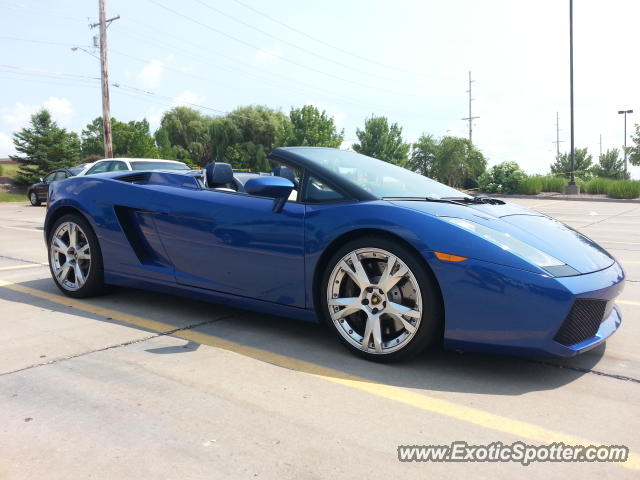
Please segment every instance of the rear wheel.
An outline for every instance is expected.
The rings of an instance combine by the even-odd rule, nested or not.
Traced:
[[[29,195],[29,199],[32,206],[40,206],[41,204],[41,202],[39,200],[35,191],[31,191]]]
[[[48,240],[50,269],[53,279],[60,290],[68,296],[80,298],[101,294],[104,290],[102,256],[97,238],[91,227],[85,219],[77,214],[68,214],[57,220],[53,226]]]
[[[413,251],[384,237],[371,237],[350,241],[338,250],[331,259],[323,277],[321,297],[323,315],[343,343],[353,352],[367,359],[382,362],[400,360],[417,354],[439,339],[441,334],[442,316],[441,301],[435,279]]]

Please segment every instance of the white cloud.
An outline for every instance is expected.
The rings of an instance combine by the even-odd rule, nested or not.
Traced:
[[[72,103],[69,99],[51,96],[39,104],[27,104],[20,102],[16,102],[13,106],[0,108],[0,156],[10,153],[14,153],[12,138],[13,133],[23,128],[28,126],[31,116],[38,111],[42,109],[46,109],[51,113],[53,120],[57,122],[60,126],[69,127],[76,113]]]
[[[0,158],[5,158],[11,155],[16,153],[14,147],[13,142],[10,136],[0,131]]]
[[[137,78],[140,84],[147,88],[155,88],[159,86],[165,71],[165,62],[157,59],[154,59],[144,66],[137,76]]]
[[[71,101],[65,98],[50,97],[43,102],[41,106],[49,111],[54,119],[58,124],[66,127],[70,125],[72,120],[75,115],[75,112]]]
[[[254,59],[255,59],[256,63],[262,63],[271,61],[278,57],[282,55],[282,52],[280,48],[262,48],[256,52]]]
[[[203,99],[200,95],[195,92],[188,90],[186,90],[173,98],[173,105],[176,106],[184,105],[201,103]]]

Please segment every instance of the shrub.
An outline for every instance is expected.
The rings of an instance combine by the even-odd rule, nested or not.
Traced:
[[[607,187],[607,195],[613,198],[625,199],[629,199],[636,198],[640,196],[640,181],[626,180],[619,180],[615,181],[610,181]]]
[[[607,193],[609,185],[613,180],[605,178],[600,177],[596,177],[581,185],[581,189],[585,192],[591,194],[603,194]]]
[[[0,177],[3,176],[3,167],[0,163]]]
[[[521,183],[527,178],[526,175],[515,162],[504,162],[494,166],[490,169],[486,171],[479,177],[478,182],[480,190],[489,193],[499,193],[510,194],[520,191]]]

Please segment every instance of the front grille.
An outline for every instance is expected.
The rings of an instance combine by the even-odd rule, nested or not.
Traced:
[[[593,337],[597,332],[605,316],[605,312],[607,305],[607,300],[589,299],[577,299],[574,303],[573,307],[554,338],[555,341],[563,345],[568,346],[576,344]]]

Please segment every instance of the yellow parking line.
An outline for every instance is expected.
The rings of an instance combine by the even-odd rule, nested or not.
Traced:
[[[627,300],[617,300],[616,303],[621,304],[637,306],[640,306],[640,302]]]
[[[33,263],[31,264],[27,264],[14,266],[0,267],[0,271],[5,271],[21,269],[40,267],[44,266],[48,266],[48,263]]]
[[[10,229],[14,230],[27,231],[31,231],[41,233],[43,233],[43,230],[29,228],[21,227],[6,226],[2,226],[2,228]]]
[[[597,445],[601,443],[566,434],[525,422],[509,418],[418,393],[402,388],[379,383],[329,368],[257,348],[244,345],[207,334],[191,330],[183,330],[172,334],[179,338],[230,351],[261,361],[308,374],[329,382],[362,391],[373,395],[457,420],[540,443],[562,442],[573,445]],[[96,315],[102,316],[150,330],[166,332],[176,328],[164,323],[106,308],[92,305],[86,302],[42,291],[11,282],[0,280],[0,286],[18,292],[33,296]],[[640,455],[632,452],[626,462],[613,464],[631,470],[640,471]]]

